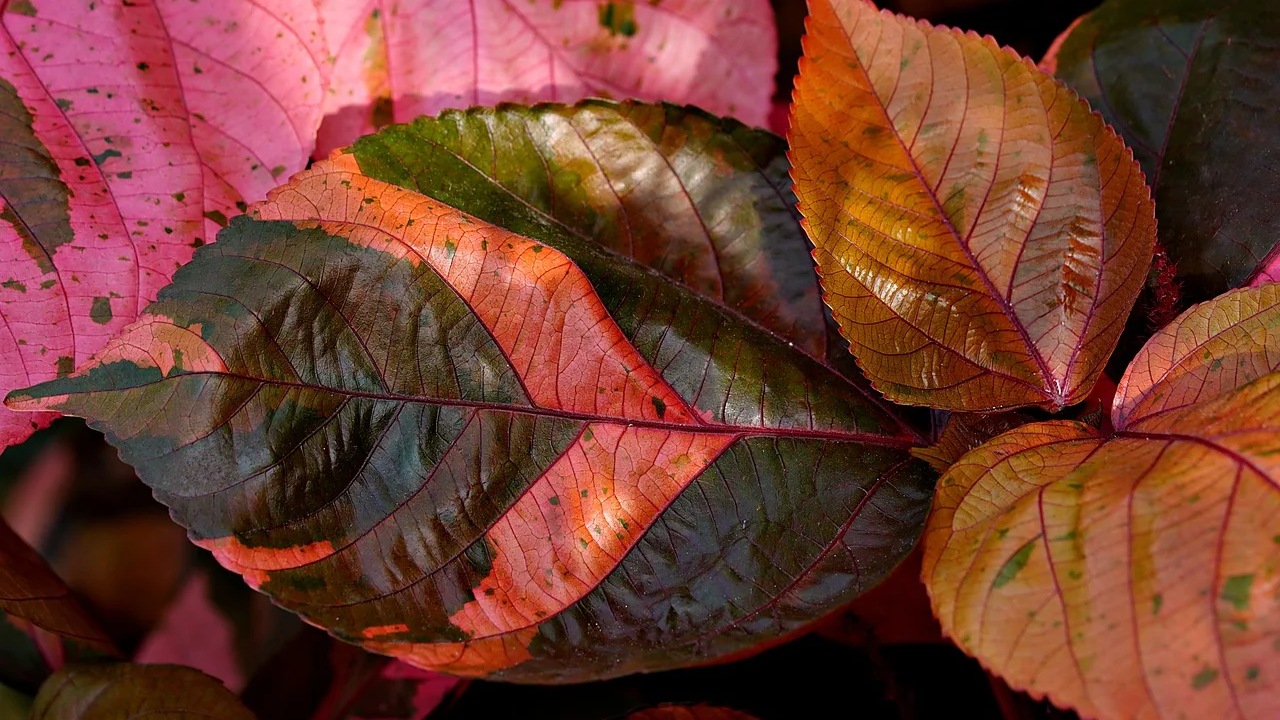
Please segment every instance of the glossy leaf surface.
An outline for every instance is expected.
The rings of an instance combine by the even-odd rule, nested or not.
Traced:
[[[641,261],[649,211],[670,219],[672,248],[686,242],[677,220],[717,215],[615,204],[582,192],[599,179],[588,151],[555,145],[573,156],[506,162],[493,156],[487,133],[455,133],[434,144],[420,138],[471,123],[514,124],[529,138],[562,138],[568,123],[639,113],[671,144],[645,159],[688,169],[710,161],[721,181],[684,187],[674,169],[655,184],[707,203],[766,185],[754,164],[735,172],[742,149],[682,157],[678,150],[724,132],[705,116],[673,108],[596,105],[459,114],[388,131],[300,175],[183,269],[146,316],[81,374],[10,398],[25,409],[56,407],[92,417],[198,541],[280,603],[341,637],[424,667],[524,681],[578,680],[707,661],[795,631],[873,584],[910,550],[928,503],[930,472],[906,452],[913,436],[857,385],[785,337],[754,320],[752,307],[681,283]],[[770,240],[752,206],[696,232],[734,232],[747,254]],[[462,195],[508,227],[502,230],[407,188]],[[626,223],[638,242],[628,253],[609,248]],[[484,152],[484,166],[460,162],[475,146]],[[637,182],[635,202],[661,194]],[[749,132],[743,142],[777,142]]]
[[[6,142],[0,153],[0,357],[0,388],[7,390],[68,374],[135,318],[196,246],[211,240],[226,219],[303,165],[312,149],[321,111],[318,20],[307,0],[274,0],[271,7],[229,0],[196,3],[101,0],[13,0],[0,13],[0,122]],[[0,410],[0,446],[20,442],[52,415],[30,418]]]
[[[0,648],[0,683],[33,692],[49,674],[61,667],[64,662],[114,656],[116,652],[110,641],[45,561],[4,523],[0,520]]]
[[[452,0],[363,0],[316,0],[325,17],[326,34],[334,63],[319,150],[321,156],[392,122],[405,122],[446,109],[495,104],[499,102],[575,101],[590,96],[687,102],[759,126],[766,126],[773,92],[777,42],[771,7],[765,0],[666,0],[658,3],[627,0],[481,0],[463,3]]]
[[[862,0],[816,0],[812,5],[790,132],[793,175],[828,301],[866,375],[891,400],[946,409],[979,411],[1033,405],[1054,409],[1083,400],[1103,368],[1146,275],[1155,236],[1152,202],[1137,164],[1117,136],[1069,90],[996,42],[880,11]]]
[[[190,668],[172,665],[118,664],[69,665],[54,675],[40,688],[30,720],[128,720],[159,717],[177,720],[254,720],[253,715],[216,679]]]
[[[1264,319],[1275,298],[1249,289],[1194,307],[1150,340],[1125,377],[1116,400],[1116,435],[1106,439],[1085,424],[1058,421],[1022,426],[963,456],[942,478],[926,535],[925,580],[945,630],[965,649],[1015,685],[1096,717],[1167,718],[1189,717],[1270,718],[1280,712],[1280,450],[1280,373],[1259,374],[1257,359],[1280,352],[1280,338]],[[1204,350],[1225,350],[1220,358],[1205,357]],[[1232,334],[1243,349],[1224,344]]]
[[[1273,41],[1280,33],[1280,4],[1248,0],[1110,0],[1067,30],[1042,64],[1077,90],[1117,129],[1132,148],[1154,190],[1161,242],[1175,264],[1186,298],[1195,303],[1247,282],[1273,254],[1280,228],[1273,209],[1280,201],[1280,191],[1269,169],[1280,156],[1280,115],[1274,91],[1274,71],[1280,63],[1280,47]]]

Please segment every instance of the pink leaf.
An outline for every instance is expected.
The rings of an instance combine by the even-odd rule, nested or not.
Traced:
[[[207,0],[198,4],[183,0],[20,0],[6,4],[0,22],[0,128],[6,141],[0,160],[0,392],[68,374],[134,318],[199,244],[210,241],[227,217],[306,163],[321,116],[323,39],[315,7],[307,0]],[[55,416],[22,417],[0,408],[0,446],[20,442]]]
[[[572,102],[587,96],[649,99],[688,103],[762,127],[768,122],[776,61],[776,38],[770,5],[764,0],[666,0],[660,3],[629,0],[400,0],[319,0],[334,66],[318,147],[320,156],[384,125],[447,109],[509,101],[528,103],[543,101]]]
[[[231,623],[213,604],[209,595],[209,579],[204,572],[196,572],[191,575],[169,607],[160,623],[144,641],[134,657],[135,662],[147,664],[177,664],[193,667],[222,681],[231,691],[238,692],[243,689],[246,679],[236,659],[234,629]]]

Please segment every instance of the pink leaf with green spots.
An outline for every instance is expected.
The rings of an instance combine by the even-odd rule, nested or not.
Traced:
[[[776,67],[776,40],[771,7],[765,0],[471,0],[362,0],[316,0],[325,19],[325,35],[335,61],[318,148],[320,156],[384,125],[446,110],[507,101],[530,103],[541,101],[570,102],[589,96],[671,101],[691,104],[759,126],[767,125]]]
[[[7,390],[70,373],[133,319],[199,245],[211,240],[228,218],[307,162],[321,115],[323,42],[316,7],[307,0],[273,0],[261,3],[236,0],[17,0],[4,4],[0,22],[0,129],[6,141],[0,152],[0,386]],[[19,442],[56,415],[19,416],[0,408],[0,447]]]

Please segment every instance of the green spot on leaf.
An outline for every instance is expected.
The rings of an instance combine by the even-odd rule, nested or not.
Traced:
[[[456,243],[451,240],[445,240],[444,246],[446,253],[449,258],[453,258],[456,253],[457,247]]]
[[[222,212],[215,210],[204,212],[203,216],[208,219],[216,223],[220,226],[225,228],[229,223],[227,217]]]
[[[74,103],[71,100],[63,98],[59,98],[55,100],[56,105],[62,110],[65,111],[70,110]]]
[[[1245,574],[1232,576],[1226,579],[1221,592],[1220,598],[1234,606],[1236,610],[1247,610],[1250,603],[1250,591],[1254,578],[1254,574]]]
[[[1155,615],[1159,614],[1163,604],[1163,598],[1162,594],[1158,593],[1152,597],[1152,614]]]
[[[557,495],[554,495],[549,498],[549,503],[554,506],[559,506],[560,502]]]
[[[1218,670],[1212,667],[1206,666],[1192,678],[1192,685],[1193,689],[1200,690],[1218,678],[1219,674]]]
[[[998,589],[1006,585],[1014,579],[1017,575],[1027,564],[1038,540],[1040,539],[1040,534],[1026,543],[1001,567],[992,584],[992,589]]]
[[[1245,675],[1245,679],[1249,681],[1255,680],[1259,677],[1260,673],[1260,668],[1257,666],[1250,666],[1246,668]]]
[[[121,179],[131,179],[132,175],[132,171],[125,171],[123,172],[117,173],[117,177]]]
[[[14,0],[7,8],[14,13],[30,17],[35,17],[37,13],[36,9],[30,0]]]
[[[664,401],[656,396],[651,396],[651,400],[656,412],[657,412],[659,419],[665,418],[666,405]]]
[[[69,356],[60,356],[56,362],[56,372],[58,377],[65,377],[71,375],[74,371],[74,358]]]
[[[93,160],[98,166],[102,166],[106,161],[114,157],[121,157],[122,153],[112,148],[108,148],[101,153],[93,156]]]
[[[0,284],[0,287],[22,293],[26,293],[26,288],[25,284],[12,278]]]
[[[185,199],[185,193],[181,192],[176,193],[172,194],[173,199],[178,202],[183,202]]]
[[[90,312],[90,317],[95,323],[104,325],[110,322],[113,316],[109,297],[98,296],[93,300]]]
[[[270,171],[273,178],[277,178],[281,175],[285,173],[287,169],[284,165],[272,167]]]

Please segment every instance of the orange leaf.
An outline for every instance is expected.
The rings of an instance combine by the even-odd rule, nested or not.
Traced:
[[[1280,375],[1263,359],[1280,355],[1280,335],[1263,331],[1275,313],[1275,290],[1263,288],[1235,292],[1189,310],[1150,340],[1120,383],[1115,436],[1106,439],[1084,424],[1062,421],[1030,424],[1001,436],[963,457],[941,480],[926,534],[924,577],[943,627],[961,646],[1014,685],[1078,709],[1083,715],[1122,718],[1272,718],[1280,716],[1280,481]]]
[[[1150,264],[1155,234],[1153,203],[1138,166],[1118,136],[1070,90],[995,41],[878,11],[862,0],[813,0],[790,132],[794,184],[815,250],[826,298],[863,369],[882,392],[897,402],[958,410],[988,410],[1032,405],[1055,409],[1084,400],[1114,347]]]

